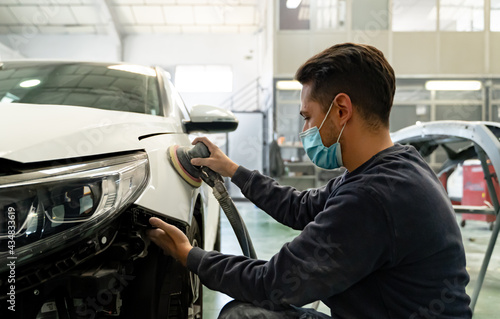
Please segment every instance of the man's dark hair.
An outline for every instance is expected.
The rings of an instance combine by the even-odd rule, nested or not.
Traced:
[[[337,94],[344,93],[350,97],[352,103],[361,116],[370,127],[377,128],[381,126],[389,127],[389,117],[395,91],[395,76],[392,68],[381,51],[372,46],[352,43],[345,43],[333,46],[312,57],[297,70],[295,79],[301,83],[311,85],[311,98],[322,105],[326,111]]]

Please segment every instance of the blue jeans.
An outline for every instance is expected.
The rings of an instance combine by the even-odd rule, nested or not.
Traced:
[[[295,307],[293,305],[291,309],[280,311],[273,311],[258,307],[252,304],[234,300],[225,305],[219,315],[218,319],[331,319],[331,317],[325,314],[315,311],[317,310]]]

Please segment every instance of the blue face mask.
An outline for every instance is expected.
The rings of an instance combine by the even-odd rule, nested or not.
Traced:
[[[343,166],[341,151],[341,147],[339,143],[340,137],[344,129],[347,122],[343,126],[339,135],[337,142],[329,147],[325,147],[323,143],[319,132],[328,116],[333,105],[333,100],[332,103],[319,129],[315,126],[299,134],[301,140],[306,153],[313,163],[320,168],[329,169],[334,169]]]

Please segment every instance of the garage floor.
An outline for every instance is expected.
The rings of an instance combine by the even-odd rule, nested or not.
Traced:
[[[283,244],[293,239],[299,233],[280,224],[279,224],[256,207],[251,202],[236,202],[239,211],[244,219],[253,241],[259,259],[268,259],[278,251]],[[466,290],[471,295],[491,233],[488,228],[488,223],[477,221],[468,221],[462,231],[467,258],[468,271],[471,277],[471,281]],[[483,286],[476,307],[474,319],[496,318],[500,312],[500,244],[499,242],[493,254]],[[204,288],[204,319],[216,319],[221,308],[232,299],[226,295]],[[242,254],[237,241],[225,216],[221,216],[221,232],[222,252],[230,254]],[[329,309],[321,303],[319,310],[329,314]],[[462,217],[458,216],[456,220],[460,221]]]

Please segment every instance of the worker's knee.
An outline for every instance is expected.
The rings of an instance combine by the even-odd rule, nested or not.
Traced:
[[[283,313],[277,312],[273,312],[256,306],[250,303],[241,302],[236,300],[228,303],[224,307],[219,314],[218,319],[273,319],[292,318],[287,316]]]
[[[218,319],[245,319],[256,318],[254,319],[261,318],[266,318],[264,317],[257,317],[254,315],[259,314],[255,309],[256,307],[248,303],[241,302],[237,301],[232,301],[225,305],[219,314]]]
[[[313,309],[306,309],[295,307],[291,307],[290,309],[279,311],[273,311],[253,305],[253,304],[234,300],[225,305],[219,315],[218,319],[332,319],[329,316],[318,312]]]

